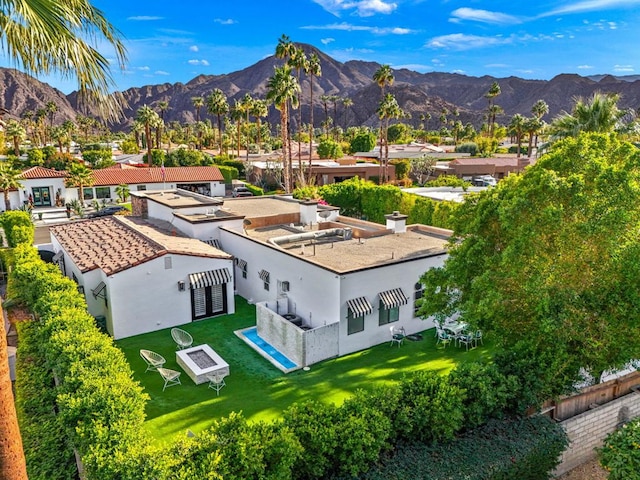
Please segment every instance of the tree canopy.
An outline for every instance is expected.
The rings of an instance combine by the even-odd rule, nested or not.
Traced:
[[[458,212],[448,260],[443,268],[430,270],[421,278],[426,287],[421,314],[444,316],[459,312],[472,323],[495,335],[503,346],[512,350],[542,353],[541,357],[555,359],[554,372],[549,372],[548,394],[558,393],[572,383],[581,366],[597,374],[608,368],[622,365],[640,354],[640,150],[610,135],[594,133],[566,139],[554,144],[549,152],[521,175],[508,176],[496,187],[468,199]]]

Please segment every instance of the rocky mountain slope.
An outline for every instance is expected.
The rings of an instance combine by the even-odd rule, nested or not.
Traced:
[[[388,90],[394,94],[402,107],[412,117],[405,122],[418,126],[421,115],[431,114],[426,126],[432,129],[440,127],[439,118],[444,108],[449,112],[448,118],[453,119],[453,110],[459,110],[459,120],[480,126],[488,100],[483,96],[495,80],[499,83],[502,93],[495,100],[505,111],[498,121],[506,123],[514,113],[529,115],[531,107],[539,98],[549,103],[548,121],[563,111],[570,111],[575,96],[587,97],[596,91],[621,93],[621,108],[637,109],[640,105],[640,79],[632,77],[595,76],[591,78],[572,74],[562,74],[550,80],[529,80],[516,77],[498,78],[488,76],[478,77],[434,72],[424,74],[404,69],[394,70],[395,82]],[[149,85],[120,92],[125,101],[124,114],[120,121],[110,126],[115,130],[128,130],[137,110],[144,105],[154,106],[158,101],[167,101],[170,108],[165,114],[165,121],[193,122],[196,114],[190,98],[197,96],[206,97],[217,87],[226,94],[231,105],[248,92],[255,98],[263,98],[266,94],[266,85],[276,66],[282,65],[282,60],[270,56],[242,70],[223,75],[201,75],[186,83]],[[381,66],[373,62],[355,61],[339,62],[312,46],[301,45],[307,53],[316,53],[320,59],[322,75],[314,80],[314,122],[317,128],[325,118],[325,110],[320,99],[322,95],[334,95],[352,100],[353,105],[345,109],[339,101],[336,107],[331,102],[327,107],[329,116],[333,117],[336,111],[336,123],[341,126],[354,125],[376,125],[378,120],[375,113],[380,97],[380,89],[372,80],[373,73]],[[37,110],[53,99],[59,107],[55,123],[74,118],[76,113],[91,114],[79,110],[76,93],[66,95],[35,79],[12,69],[0,69],[0,105],[10,112],[9,116],[20,117],[25,110]],[[301,74],[301,93],[302,123],[309,122],[309,78]],[[269,121],[276,125],[279,118],[278,112],[271,106]],[[298,122],[297,110],[291,118],[294,130]],[[201,118],[211,118],[204,107],[200,112]]]

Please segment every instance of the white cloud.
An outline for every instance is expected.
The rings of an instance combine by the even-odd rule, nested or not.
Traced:
[[[492,64],[486,64],[485,67],[488,68],[508,68],[508,65],[506,64],[499,63],[496,63]]]
[[[127,20],[134,21],[155,21],[164,19],[164,17],[156,16],[131,16],[133,17],[128,17]]]
[[[405,35],[415,33],[415,31],[407,28],[397,27],[377,27],[351,24],[343,22],[338,24],[318,25],[301,26],[302,29],[311,30],[328,30],[347,31],[351,32],[360,31],[369,32],[378,35],[386,35],[390,34],[397,35]]]
[[[456,70],[452,70],[451,73],[460,74],[464,74],[466,73],[465,70],[459,69],[454,69]]]
[[[231,25],[237,23],[235,20],[231,19],[223,19],[218,18],[214,19],[214,22],[219,24],[222,25]]]
[[[190,65],[197,65],[208,66],[210,65],[208,61],[203,59],[201,60],[196,59],[187,60]]]
[[[325,38],[321,39],[321,43],[325,45],[326,45],[330,43],[335,41],[335,39],[330,37]]]
[[[154,72],[157,75],[161,75],[166,76],[170,75],[170,73],[162,70],[158,70]]]
[[[384,0],[312,0],[325,10],[334,15],[340,17],[341,13],[345,11],[351,11],[353,15],[364,17],[372,16],[378,14],[390,14],[397,8],[397,4],[383,1]]]
[[[426,46],[432,48],[438,48],[458,50],[467,50],[511,43],[512,39],[500,37],[487,37],[472,35],[457,33],[459,34],[452,34],[435,37],[428,41]]]
[[[631,65],[615,65],[613,69],[616,72],[634,72],[635,70],[633,66]]]
[[[396,70],[402,69],[406,69],[419,72],[431,71],[433,70],[433,66],[431,65],[417,64],[404,64],[400,65],[393,65],[393,69]]]
[[[137,67],[137,70],[142,71],[149,71],[150,69],[151,68],[147,66],[143,66],[141,67]]]
[[[545,13],[541,14],[540,17],[583,12],[607,10],[616,8],[636,6],[640,4],[640,0],[585,0],[568,4]]]
[[[594,66],[586,64],[582,64],[584,65],[580,65],[576,68],[581,69],[585,69],[583,70],[592,69],[594,68]]]
[[[199,51],[199,47],[197,45],[193,45],[189,47],[189,50],[193,52],[197,52]]]
[[[462,20],[476,21],[478,22],[494,24],[510,24],[521,23],[521,20],[514,16],[502,13],[463,7],[465,8],[458,8],[451,13],[452,17],[450,21],[454,23],[458,23]]]

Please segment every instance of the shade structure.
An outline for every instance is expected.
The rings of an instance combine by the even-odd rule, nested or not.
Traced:
[[[359,317],[371,314],[373,310],[372,306],[366,297],[359,297],[347,301],[347,306],[351,311],[354,317]]]
[[[394,289],[382,292],[379,293],[380,299],[386,309],[395,308],[407,304],[408,300],[404,294],[401,288]]]
[[[231,282],[231,276],[227,268],[218,269],[191,274],[189,274],[189,280],[191,289],[203,288],[209,286],[222,284]]]
[[[259,277],[263,282],[268,283],[270,282],[270,274],[268,271],[264,270],[260,270],[259,275]]]

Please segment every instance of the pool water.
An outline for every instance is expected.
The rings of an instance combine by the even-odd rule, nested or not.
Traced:
[[[243,331],[242,330],[241,335],[251,342],[253,346],[266,354],[271,359],[274,364],[284,371],[289,371],[298,367],[296,364],[259,336],[257,332],[257,328],[254,327]]]

